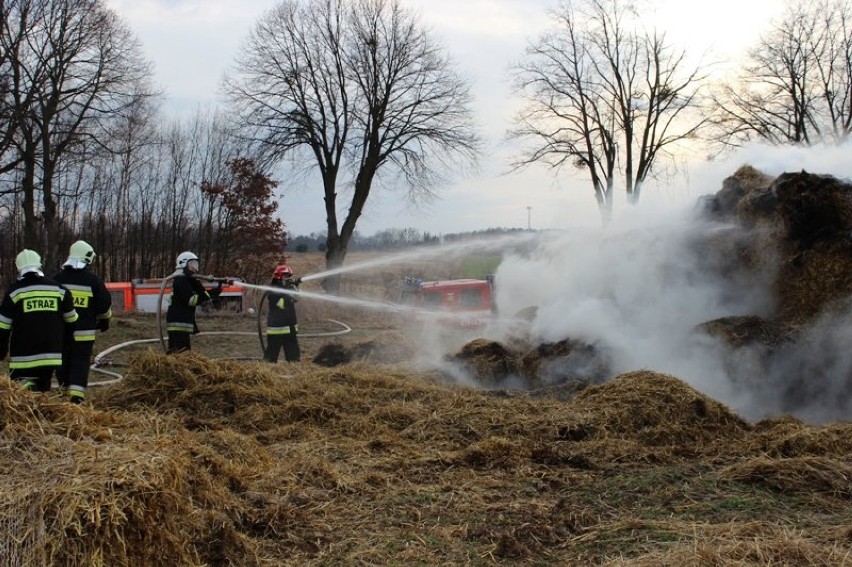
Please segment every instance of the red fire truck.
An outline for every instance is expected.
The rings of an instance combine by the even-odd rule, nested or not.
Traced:
[[[148,279],[135,279],[129,282],[109,282],[104,284],[113,296],[113,312],[130,312],[137,311],[151,313],[157,313],[157,301],[159,297],[163,280],[158,278],[150,278]],[[243,308],[243,298],[246,288],[240,284],[241,280],[235,279],[232,285],[226,285],[222,287],[222,292],[217,301],[219,308],[225,308],[240,312]],[[163,292],[163,298],[162,311],[166,310],[168,306],[167,301],[172,292],[171,286],[167,285]],[[215,284],[203,282],[208,290],[215,286]]]
[[[439,319],[443,325],[466,328],[476,328],[486,324],[495,311],[492,295],[493,287],[493,277],[489,276],[485,279],[464,279],[425,281],[409,277],[404,278],[401,299],[403,304],[429,311],[447,312],[448,316]]]

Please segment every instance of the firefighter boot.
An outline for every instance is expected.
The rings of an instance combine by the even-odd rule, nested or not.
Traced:
[[[85,388],[78,386],[71,386],[68,391],[69,397],[69,401],[74,404],[78,405],[83,403],[85,399]]]

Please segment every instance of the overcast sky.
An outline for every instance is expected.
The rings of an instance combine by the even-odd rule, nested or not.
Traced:
[[[508,227],[559,228],[600,222],[591,188],[582,174],[564,170],[556,175],[543,167],[506,175],[506,165],[513,152],[503,140],[518,103],[512,99],[507,78],[509,66],[520,58],[527,42],[545,30],[550,21],[545,10],[556,0],[403,0],[416,10],[457,62],[460,72],[473,83],[474,107],[487,147],[477,176],[456,179],[438,190],[440,198],[428,207],[412,211],[389,191],[375,192],[359,225],[359,232],[368,235],[384,229],[412,227],[435,234]],[[278,3],[274,0],[107,0],[107,4],[122,16],[142,42],[146,57],[155,64],[155,79],[167,95],[166,112],[190,116],[199,105],[217,103],[222,75],[234,59],[244,38],[258,18]],[[667,31],[670,41],[682,45],[697,57],[715,60],[736,57],[782,7],[782,0],[717,0],[713,2],[685,2],[681,0],[657,0],[647,14],[648,21]],[[649,208],[654,201],[689,201],[701,194],[718,190],[723,179],[747,158],[736,155],[730,163],[706,165],[702,156],[688,156],[688,176],[644,196]],[[285,194],[280,205],[282,217],[293,235],[324,231],[325,221],[320,187],[293,187],[284,182]],[[618,201],[615,208],[626,208]]]

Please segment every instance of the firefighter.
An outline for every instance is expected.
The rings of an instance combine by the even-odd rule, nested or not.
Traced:
[[[71,293],[59,283],[43,276],[41,257],[33,250],[25,249],[16,256],[16,267],[19,273],[17,280],[10,285],[0,305],[0,361],[9,354],[10,377],[20,382],[25,388],[42,392],[50,391],[53,371],[62,364],[62,350],[66,327],[74,324],[78,318]]]
[[[67,335],[63,344],[62,363],[57,375],[61,394],[69,394],[71,402],[79,404],[84,401],[87,389],[91,357],[97,330],[104,332],[108,330],[112,314],[111,310],[112,298],[105,285],[89,268],[95,257],[95,253],[91,245],[80,239],[71,245],[68,258],[54,279],[68,289],[73,297],[74,305],[79,317],[73,332]]]
[[[199,259],[193,252],[185,251],[178,255],[176,261],[176,274],[172,283],[172,294],[169,299],[169,306],[167,312],[168,353],[175,353],[191,350],[190,335],[199,333],[195,318],[196,307],[212,300],[212,298],[201,283],[195,276],[199,270]]]
[[[273,363],[278,361],[280,351],[283,347],[286,362],[299,362],[301,357],[298,339],[298,326],[295,306],[298,296],[286,293],[268,293],[268,311],[266,335],[267,345],[263,360]],[[301,278],[295,278],[290,268],[283,264],[276,267],[272,277],[271,286],[293,291],[298,291]]]

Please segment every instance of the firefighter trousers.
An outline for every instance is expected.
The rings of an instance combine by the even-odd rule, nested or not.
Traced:
[[[267,345],[264,357],[264,361],[274,363],[278,361],[280,351],[283,349],[286,361],[291,362],[299,362],[301,357],[297,334],[267,334]]]
[[[19,382],[26,388],[32,390],[42,392],[47,392],[50,390],[53,373],[56,367],[52,366],[43,366],[34,368],[20,369],[10,369],[10,378]]]
[[[185,351],[191,350],[191,341],[190,339],[191,333],[180,331],[168,331],[168,341],[167,354],[174,354]]]
[[[57,372],[57,378],[60,388],[73,391],[80,397],[84,397],[88,382],[91,356],[93,351],[94,341],[85,341],[67,340],[63,346],[62,365]]]

